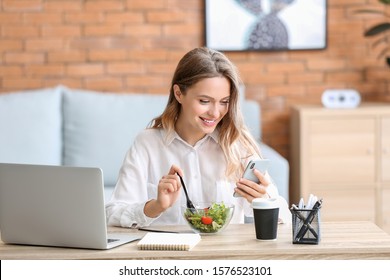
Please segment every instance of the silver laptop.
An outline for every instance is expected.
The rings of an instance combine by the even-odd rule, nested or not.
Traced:
[[[122,234],[108,235],[107,231],[104,201],[104,190],[102,169],[96,168],[55,166],[20,164],[14,164],[0,163],[0,231],[2,242],[10,244],[19,244],[96,249],[109,249],[141,238],[135,234]]]

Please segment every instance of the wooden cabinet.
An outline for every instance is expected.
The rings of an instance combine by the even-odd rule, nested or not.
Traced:
[[[390,234],[390,116],[386,116],[381,118],[381,143],[380,160],[381,158],[380,167],[380,172],[381,186],[379,198],[381,200],[380,209],[380,226],[386,231]]]
[[[388,182],[390,185],[390,116],[386,117],[381,118],[381,177],[384,182]]]
[[[390,233],[390,104],[373,104],[363,104],[355,109],[329,109],[314,105],[296,106],[292,108],[291,121],[291,153],[290,160],[291,174],[290,197],[291,203],[298,203],[300,197],[307,199],[311,193],[323,198],[324,202],[321,214],[323,220],[370,220],[375,222]]]

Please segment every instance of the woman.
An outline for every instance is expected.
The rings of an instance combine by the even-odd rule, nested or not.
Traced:
[[[216,202],[235,203],[235,210],[232,222],[243,222],[244,214],[251,215],[250,202],[257,197],[277,197],[278,193],[269,175],[254,171],[259,180],[259,184],[240,178],[246,165],[252,158],[260,158],[258,147],[244,124],[239,105],[239,78],[235,67],[222,53],[205,48],[196,48],[185,55],[180,61],[173,76],[168,103],[163,113],[152,121],[149,128],[140,133],[127,153],[120,171],[118,181],[110,202],[106,206],[108,225],[127,227],[139,227],[154,224],[185,224],[181,206],[186,205],[186,199],[178,175],[182,176],[192,202]],[[281,198],[280,218],[286,219],[289,213],[286,202]],[[240,197],[233,197],[234,190]]]

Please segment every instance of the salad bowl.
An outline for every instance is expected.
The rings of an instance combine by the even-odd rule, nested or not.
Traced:
[[[197,233],[204,234],[214,234],[218,233],[222,231],[227,227],[230,222],[234,212],[234,204],[226,204],[223,202],[213,203],[200,203],[196,204],[195,209],[184,206],[183,207],[184,218],[193,231]]]

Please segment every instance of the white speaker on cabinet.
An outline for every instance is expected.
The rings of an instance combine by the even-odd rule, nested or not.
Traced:
[[[361,99],[360,95],[356,90],[352,89],[328,89],[330,90],[325,90],[322,95],[322,103],[324,107],[329,108],[354,108],[358,107],[361,101]]]

